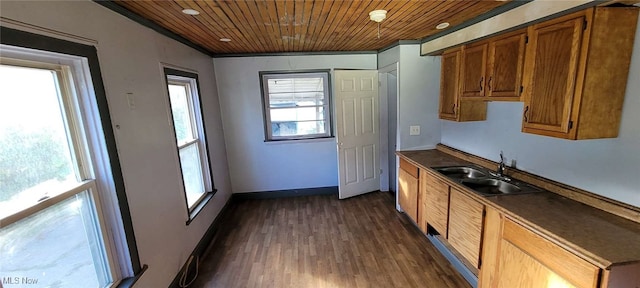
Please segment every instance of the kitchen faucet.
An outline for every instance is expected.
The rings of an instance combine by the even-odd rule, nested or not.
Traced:
[[[504,156],[503,154],[503,151],[500,151],[500,162],[498,165],[497,170],[496,172],[499,177],[505,177],[504,175],[505,167],[506,169]]]

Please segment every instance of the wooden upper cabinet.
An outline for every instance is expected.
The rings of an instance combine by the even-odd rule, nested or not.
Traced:
[[[576,140],[577,139],[610,138],[617,137],[620,121],[638,14],[638,7],[596,7],[528,27],[529,41],[527,48],[523,81],[524,91],[523,132]]]
[[[439,115],[441,119],[456,121],[478,121],[486,119],[486,112],[487,104],[482,101],[469,101],[465,100],[460,97],[460,88],[461,50],[460,47],[446,51],[442,55],[440,96]]]
[[[441,90],[439,110],[440,118],[452,120],[457,120],[457,108],[459,88],[458,86],[460,66],[460,49],[456,49],[451,51],[446,52],[442,55],[441,76]]]
[[[451,186],[450,191],[450,201],[448,231],[448,241],[474,268],[479,268],[483,224],[484,222],[484,205]]]
[[[489,42],[488,47],[487,76],[485,94],[490,100],[505,101],[520,101],[523,69],[524,65],[526,43],[527,35],[526,30],[521,30],[499,36]]]
[[[488,43],[481,43],[463,47],[461,57],[462,64],[460,69],[461,77],[460,83],[461,87],[461,97],[483,97],[485,94],[485,81],[487,80],[485,75],[487,59],[487,51]]]

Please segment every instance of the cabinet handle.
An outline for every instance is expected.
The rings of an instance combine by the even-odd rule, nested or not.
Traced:
[[[488,82],[488,90],[491,91],[492,91],[491,83],[492,81],[492,76],[490,76]]]
[[[483,85],[484,77],[481,77],[479,84],[480,88],[480,91],[484,90],[483,89]]]
[[[524,121],[527,122],[528,122],[528,116],[529,106],[526,106],[524,112]]]

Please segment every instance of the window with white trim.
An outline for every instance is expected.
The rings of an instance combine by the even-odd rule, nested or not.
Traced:
[[[197,74],[166,68],[165,69],[171,110],[172,122],[175,134],[180,164],[180,172],[182,176],[185,197],[190,217],[192,219],[214,192],[209,165],[209,161],[202,115],[197,78]]]
[[[330,94],[329,71],[323,70],[321,71],[279,72],[260,72],[260,76],[263,98],[263,109],[266,141],[309,139],[332,137]]]
[[[103,134],[99,128],[100,122],[85,58],[2,45],[3,55],[0,59],[0,273],[2,284],[34,284],[39,287],[111,287],[132,273],[127,260],[126,244],[119,219],[117,202]]]

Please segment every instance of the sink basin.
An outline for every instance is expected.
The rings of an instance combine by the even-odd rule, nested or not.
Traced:
[[[496,179],[476,179],[474,180],[462,180],[461,184],[474,190],[481,194],[494,195],[508,194],[517,193],[523,190],[517,186],[502,180]]]
[[[475,168],[466,166],[453,166],[451,167],[434,168],[439,172],[445,175],[450,178],[457,179],[476,179],[488,177],[487,173]]]
[[[479,194],[485,196],[508,195],[530,193],[544,191],[531,185],[494,174],[483,168],[479,168],[471,166],[449,166],[447,167],[436,167],[434,169],[448,178],[460,184],[469,188]]]

